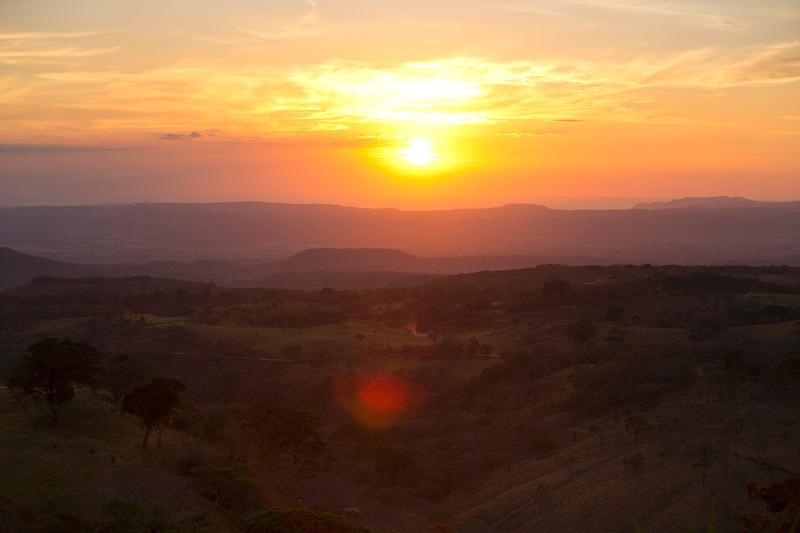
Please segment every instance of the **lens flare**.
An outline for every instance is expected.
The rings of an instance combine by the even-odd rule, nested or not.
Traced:
[[[360,403],[370,410],[380,415],[394,415],[404,408],[408,403],[408,392],[405,386],[398,380],[388,376],[381,376],[370,380],[360,385],[358,392],[358,398]]]
[[[377,428],[389,426],[412,413],[419,407],[422,397],[421,391],[410,382],[400,377],[385,374],[373,375],[359,375],[350,374],[338,376],[333,382],[334,394],[339,405],[352,414],[357,421],[365,426]]]

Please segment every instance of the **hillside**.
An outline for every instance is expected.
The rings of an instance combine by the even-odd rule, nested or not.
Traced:
[[[713,517],[720,531],[738,531],[742,513],[767,511],[760,501],[748,499],[746,483],[777,483],[800,470],[797,392],[800,345],[800,269],[788,267],[576,266],[543,265],[535,268],[443,276],[401,289],[291,291],[220,286],[145,277],[65,279],[43,278],[0,294],[0,381],[12,376],[33,342],[56,336],[88,344],[101,352],[103,369],[91,392],[85,387],[63,407],[63,426],[49,426],[43,404],[27,396],[19,403],[0,387],[0,462],[10,483],[0,484],[0,521],[30,516],[110,520],[105,503],[152,512],[156,501],[175,519],[206,511],[213,524],[188,531],[240,531],[256,512],[298,505],[280,516],[356,521],[348,531],[455,531],[462,533],[549,531],[701,531]],[[140,450],[141,425],[110,402],[150,376],[175,377],[187,386],[179,411],[164,421],[161,447]],[[311,437],[278,452],[270,447],[288,435]],[[285,432],[287,420],[304,424]],[[261,423],[278,414],[283,423]]]
[[[91,275],[94,271],[88,267],[66,263],[59,261],[38,257],[22,253],[9,248],[0,247],[0,289],[19,285],[27,282],[35,277],[43,276],[66,277],[75,277]]]
[[[241,287],[262,287],[309,290],[327,287],[338,289],[359,289],[418,285],[437,275],[531,267],[543,263],[579,264],[593,262],[589,258],[568,257],[496,256],[448,257],[419,257],[398,250],[380,249],[311,249],[302,251],[286,259],[275,261],[254,261],[242,260],[154,261],[143,263],[76,265],[23,254],[10,249],[5,249],[7,261],[0,263],[0,288],[20,285],[41,276],[70,278],[96,276],[112,278],[129,277],[148,277],[197,282],[211,282],[226,286]]]

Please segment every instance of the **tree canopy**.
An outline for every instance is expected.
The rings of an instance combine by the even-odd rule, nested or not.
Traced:
[[[19,390],[28,395],[45,401],[50,408],[52,424],[57,424],[60,416],[60,407],[68,402],[75,396],[74,385],[93,385],[100,370],[100,353],[89,345],[55,337],[50,337],[30,345],[9,381],[9,387]]]
[[[185,385],[177,379],[158,377],[146,385],[136,388],[123,397],[123,410],[143,419],[145,430],[142,447],[147,447],[151,430],[164,422],[181,401],[181,396],[185,391]]]

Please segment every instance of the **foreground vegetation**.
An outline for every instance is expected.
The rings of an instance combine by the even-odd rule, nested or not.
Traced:
[[[408,289],[303,292],[244,289],[145,278],[68,280],[44,279],[0,294],[0,377],[10,385],[0,392],[0,465],[8,473],[0,491],[0,524],[13,532],[30,523],[42,531],[367,531],[634,531],[680,531],[705,529],[712,515],[719,530],[789,531],[800,511],[800,269],[728,267],[549,267],[453,276]],[[79,353],[85,372],[70,371],[67,387],[50,396],[31,379],[31,363],[38,352]]]

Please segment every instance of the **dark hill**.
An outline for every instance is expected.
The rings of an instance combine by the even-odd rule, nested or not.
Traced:
[[[490,270],[504,270],[530,267],[542,264],[555,263],[573,265],[604,262],[594,258],[562,256],[498,255],[424,257],[415,255],[396,249],[372,248],[348,249],[319,248],[302,251],[286,259],[267,266],[268,272],[385,272],[439,274],[453,274],[475,272]]]
[[[7,288],[25,283],[34,278],[43,276],[60,277],[68,277],[87,276],[94,273],[91,268],[25,254],[9,248],[0,247],[0,288]]]

